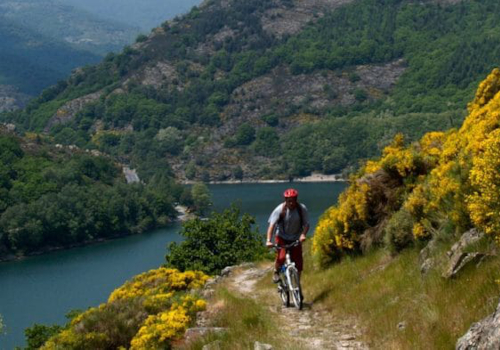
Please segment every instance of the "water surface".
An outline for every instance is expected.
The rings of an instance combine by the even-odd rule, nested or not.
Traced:
[[[0,335],[0,350],[8,349],[24,345],[24,329],[36,323],[47,324],[64,324],[66,320],[64,315],[69,311],[75,309],[84,309],[105,302],[111,292],[133,276],[163,264],[167,244],[172,241],[180,241],[179,230],[181,225],[175,224],[167,228],[140,235],[131,236],[89,246],[72,249],[0,264],[0,312],[7,327],[7,335]],[[214,209],[219,211],[224,209],[234,202],[238,203],[243,211],[255,216],[261,233],[265,233],[267,226],[267,220],[271,212],[282,200],[282,192],[292,185],[285,183],[278,184],[259,184],[213,185],[209,187],[213,195]],[[299,200],[307,206],[310,215],[311,227],[314,227],[320,215],[326,208],[335,203],[340,192],[346,186],[341,183],[299,183],[293,185],[299,192]]]

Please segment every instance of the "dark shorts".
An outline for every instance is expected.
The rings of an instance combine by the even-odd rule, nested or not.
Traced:
[[[303,268],[302,245],[303,244],[299,244],[299,245],[291,249],[291,258],[293,262],[295,262],[298,271],[301,272]],[[276,255],[275,266],[278,270],[285,262],[286,257],[286,253],[285,249],[280,249]],[[275,240],[277,245],[281,246],[292,243],[294,241],[287,241],[278,236],[276,236]]]

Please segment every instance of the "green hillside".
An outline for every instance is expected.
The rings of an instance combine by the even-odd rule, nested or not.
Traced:
[[[41,138],[31,135],[24,139],[20,139],[0,128],[0,261],[19,255],[26,255],[53,249],[72,246],[126,234],[139,233],[168,223],[177,214],[173,208],[173,202],[178,201],[183,189],[173,183],[168,175],[157,177],[147,185],[126,183],[119,164],[104,156],[72,148],[53,147]]]
[[[3,118],[29,130],[47,130],[61,142],[92,148],[129,159],[143,171],[151,170],[150,164],[168,161],[180,179],[222,180],[236,177],[253,178],[301,176],[314,171],[333,173],[357,164],[358,160],[377,155],[397,132],[404,132],[413,140],[430,130],[441,130],[460,125],[465,114],[466,103],[472,97],[473,87],[490,69],[498,64],[499,30],[496,19],[500,14],[500,5],[494,1],[464,1],[454,4],[443,4],[430,1],[420,4],[404,0],[358,0],[342,6],[295,1],[234,1],[228,8],[216,0],[207,2],[177,21],[165,23],[148,37],[141,37],[137,44],[117,55],[110,55],[99,65],[82,70],[57,87],[47,91],[24,111]],[[83,108],[73,108],[69,101],[82,96],[87,101]],[[299,19],[298,12],[307,17]]]

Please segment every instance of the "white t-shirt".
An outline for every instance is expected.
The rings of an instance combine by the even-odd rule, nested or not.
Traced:
[[[284,220],[277,225],[276,231],[276,235],[288,241],[298,240],[302,232],[304,227],[309,225],[308,212],[306,206],[303,204],[299,203],[302,209],[302,226],[299,212],[297,208],[293,209],[295,210],[286,209],[286,214]],[[268,223],[270,224],[274,224],[278,222],[283,209],[284,203],[281,203],[274,209],[269,218]]]

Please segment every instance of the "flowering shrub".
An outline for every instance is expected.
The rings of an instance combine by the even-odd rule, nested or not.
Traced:
[[[106,303],[86,311],[74,318],[64,330],[46,342],[42,349],[103,349],[107,348],[158,349],[168,348],[171,341],[182,336],[185,330],[193,320],[196,312],[205,309],[205,302],[194,295],[185,292],[202,287],[208,279],[207,275],[197,271],[180,272],[174,269],[160,268],[146,272],[135,277],[113,292]]]
[[[150,296],[158,298],[162,295],[173,294],[172,291],[180,291],[199,288],[203,286],[209,277],[203,273],[198,271],[192,271],[180,272],[175,269],[170,269],[162,267],[158,269],[149,271],[136,276],[132,280],[127,282],[121,287],[115,290],[109,297],[108,302],[112,302],[116,300],[137,297],[137,296],[150,297]]]
[[[468,208],[470,212],[472,222],[487,233],[496,235],[496,239],[500,242],[500,139],[500,128],[491,133],[489,138],[484,141],[482,146],[484,151],[473,159],[473,166],[470,173],[470,179],[474,190],[468,198]]]
[[[390,237],[386,240],[398,250],[409,241],[407,236],[396,227],[397,222],[404,222],[405,229],[409,230],[408,223],[413,222],[411,233],[416,240],[429,239],[434,231],[445,221],[457,230],[465,230],[473,225],[500,240],[500,155],[500,69],[495,69],[480,85],[473,102],[468,105],[469,114],[460,130],[452,130],[446,133],[438,132],[427,133],[420,141],[405,147],[402,135],[397,135],[392,143],[384,149],[381,159],[367,162],[360,174],[351,180],[351,186],[340,196],[338,206],[328,209],[319,221],[313,241],[313,252],[321,262],[328,262],[344,251],[358,248],[360,238],[379,230],[380,226],[391,224],[385,231]],[[396,200],[389,201],[390,195],[374,196],[381,182],[370,180],[383,173],[396,181],[384,183],[396,188]],[[402,218],[390,220],[397,211]],[[412,217],[402,220],[408,214]],[[400,212],[401,207],[406,214]]]
[[[313,250],[315,254],[319,256],[322,264],[330,261],[334,252],[339,252],[346,249],[354,250],[357,239],[356,234],[362,232],[365,227],[368,213],[367,209],[369,194],[369,186],[364,183],[353,182],[346,192],[340,195],[339,206],[330,208],[321,218],[315,232],[313,243]]]
[[[197,312],[205,309],[206,303],[202,300],[196,298],[190,295],[187,295],[182,298],[180,303],[174,303],[169,310],[158,314],[149,316],[137,334],[132,340],[130,350],[137,349],[137,350],[146,349],[162,349],[167,348],[171,340],[181,337],[186,329],[186,327],[192,320],[193,316]]]

